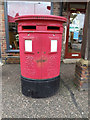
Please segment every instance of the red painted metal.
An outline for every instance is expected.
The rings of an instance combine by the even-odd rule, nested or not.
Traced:
[[[66,20],[66,18],[58,16],[48,15],[30,15],[26,16],[27,15],[23,16],[19,16],[15,18],[16,22],[18,22],[19,41],[20,49],[20,55],[21,71],[21,75],[24,77],[32,79],[46,79],[55,77],[59,75],[60,73],[60,67],[61,51],[62,37],[63,29],[63,25],[62,25]],[[25,40],[32,40],[32,52],[25,52]],[[51,40],[57,40],[57,52],[51,52]],[[23,29],[22,25],[23,26],[36,26],[36,29],[35,27],[31,29]],[[60,27],[60,29],[47,29],[48,26],[56,27]]]
[[[8,22],[13,23],[15,22],[15,20],[12,16],[8,15]]]

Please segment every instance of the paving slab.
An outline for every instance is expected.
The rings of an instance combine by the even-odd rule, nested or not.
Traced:
[[[75,70],[75,64],[67,64],[61,63],[61,67],[60,72],[61,77],[60,88],[57,93],[53,96],[47,98],[37,99],[36,99],[29,97],[24,96],[21,92],[21,88],[20,73],[21,75],[20,69],[20,65],[18,64],[7,64],[2,66],[2,96],[3,112],[2,117],[5,118],[88,118],[88,91],[78,91],[74,85],[73,83]]]

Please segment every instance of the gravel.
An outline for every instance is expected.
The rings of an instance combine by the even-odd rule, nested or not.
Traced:
[[[88,91],[78,91],[74,85],[73,83],[75,68],[75,64],[67,64],[61,63],[61,68],[60,73],[61,77],[60,88],[57,93],[53,96],[46,98],[40,99],[36,99],[29,97],[24,96],[21,92],[20,70],[20,65],[18,64],[9,64],[3,65],[2,70],[2,97],[3,111],[2,118],[88,118]]]

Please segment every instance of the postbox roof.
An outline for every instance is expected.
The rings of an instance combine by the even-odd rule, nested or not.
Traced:
[[[64,17],[52,15],[24,15],[22,16],[17,16],[15,17],[15,21],[29,20],[33,20],[35,19],[38,20],[36,19],[45,20],[54,20],[58,21],[65,22],[68,20]]]

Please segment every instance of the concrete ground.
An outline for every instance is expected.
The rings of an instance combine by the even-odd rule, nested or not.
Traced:
[[[0,63],[0,120],[1,120],[2,108],[2,68]]]
[[[2,69],[2,95],[3,111],[2,118],[88,118],[88,91],[78,91],[73,83],[74,76],[75,64],[66,64],[62,63],[61,66],[61,82],[59,91],[53,96],[52,97],[40,99],[36,99],[24,96],[21,92],[20,72],[20,65],[18,64],[8,64],[3,66]]]

